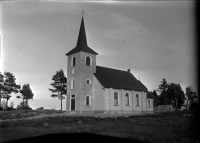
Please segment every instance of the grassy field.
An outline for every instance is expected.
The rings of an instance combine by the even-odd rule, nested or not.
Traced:
[[[43,114],[48,114],[59,113],[63,113],[64,111],[48,110],[13,110],[11,111],[0,111],[0,120],[13,119],[20,119],[24,118],[38,115]]]
[[[22,111],[15,114],[15,110],[10,112],[0,112],[0,119],[4,119],[5,121],[0,121],[0,142],[16,140],[20,142],[30,142],[28,141],[43,142],[49,140],[52,142],[59,142],[64,139],[67,142],[130,142],[171,142],[189,142],[194,141],[194,137],[192,125],[193,125],[192,120],[193,116],[185,116],[189,113],[182,111],[177,112],[165,113],[152,115],[123,117],[111,118],[78,117],[69,116],[49,117],[42,118],[38,119],[26,120],[5,120],[7,117],[9,119],[22,118],[27,112],[28,116],[32,116],[35,114],[46,113],[50,114],[56,111],[38,111],[35,113],[34,111],[26,112]],[[189,115],[193,115],[190,112]]]

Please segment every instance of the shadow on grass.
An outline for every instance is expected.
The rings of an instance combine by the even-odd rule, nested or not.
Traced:
[[[64,142],[62,141],[69,142],[79,142],[83,143],[94,142],[99,142],[104,143],[102,142],[116,143],[114,142],[121,143],[140,143],[148,143],[150,142],[135,140],[130,139],[115,137],[107,136],[94,134],[86,133],[68,133],[70,134],[65,133],[61,133],[59,134],[50,134],[33,137],[28,138],[24,139],[17,140],[11,141],[6,142],[6,143],[10,143],[17,142],[21,143],[36,142],[34,143],[43,142]]]
[[[190,112],[194,115],[193,116],[191,119],[191,125],[189,129],[193,133],[195,140],[194,138],[195,142],[199,142],[200,141],[199,130],[199,126],[200,128],[199,123],[199,119],[200,121],[199,116],[199,108],[200,110],[199,102],[196,106],[196,108]]]

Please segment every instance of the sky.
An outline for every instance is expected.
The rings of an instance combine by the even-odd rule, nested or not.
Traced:
[[[25,84],[29,84],[34,94],[33,100],[29,100],[29,105],[34,109],[39,107],[43,107],[49,109],[55,108],[60,110],[60,100],[51,97],[50,91],[52,80],[52,76],[62,68],[67,76],[67,57],[65,54],[76,46],[82,15],[82,11],[84,8],[84,19],[87,38],[88,46],[98,53],[97,58],[97,65],[107,67],[123,70],[131,69],[131,73],[145,85],[149,91],[156,90],[164,77],[168,83],[172,83],[180,84],[183,90],[188,86],[193,86],[196,91],[197,89],[196,81],[197,77],[196,73],[195,48],[195,18],[194,14],[195,2],[189,1],[148,1],[104,2],[81,2],[45,1],[22,1],[18,2],[14,1],[8,2],[0,2],[0,10],[1,48],[1,72],[7,71],[13,73],[16,78],[16,83],[21,85]],[[23,100],[15,98],[18,94],[13,94],[9,102],[14,102],[15,107]],[[63,100],[63,109],[66,110],[66,104]]]

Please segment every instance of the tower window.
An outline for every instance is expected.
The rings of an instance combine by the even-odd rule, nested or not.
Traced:
[[[71,63],[71,67],[75,66],[76,62],[76,57],[73,57]]]
[[[87,56],[86,59],[86,65],[88,66],[92,66],[92,62],[91,57]]]
[[[114,94],[114,105],[117,106],[118,104],[118,93],[116,91]]]
[[[90,104],[91,106],[91,98],[88,94],[86,97],[85,104],[89,106]]]
[[[71,81],[71,89],[74,89],[75,80],[73,78]]]
[[[129,104],[129,94],[127,92],[125,95],[125,101],[127,107]]]

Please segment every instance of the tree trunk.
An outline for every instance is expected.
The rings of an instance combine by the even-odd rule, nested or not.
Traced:
[[[26,98],[26,108],[28,104],[28,100]]]
[[[61,112],[62,110],[62,91],[61,93]]]
[[[165,88],[164,91],[164,105],[166,105],[166,97]]]
[[[1,107],[1,95],[0,95],[0,107]],[[0,91],[1,92],[1,91]],[[1,94],[1,93],[0,93]]]
[[[6,99],[6,102],[5,111],[7,111],[8,103],[8,99]]]
[[[24,99],[23,97],[23,102],[22,109],[24,109]]]
[[[187,111],[188,109],[188,100],[187,98],[186,109]]]
[[[176,92],[175,90],[175,94],[176,106],[176,110],[178,110],[178,106],[177,108],[178,104],[177,106],[178,94],[176,97]]]

